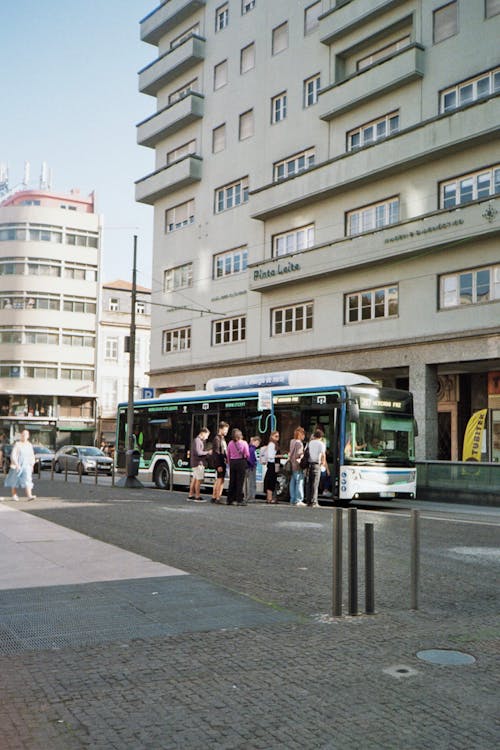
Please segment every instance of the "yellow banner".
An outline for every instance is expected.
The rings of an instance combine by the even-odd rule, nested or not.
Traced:
[[[462,461],[475,461],[479,462],[481,458],[482,437],[486,422],[487,413],[487,409],[483,409],[473,414],[469,420],[464,436]]]

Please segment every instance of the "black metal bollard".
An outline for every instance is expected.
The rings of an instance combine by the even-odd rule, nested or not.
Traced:
[[[349,567],[348,573],[349,609],[349,615],[354,616],[358,615],[358,551],[357,528],[357,509],[352,508],[348,510],[348,545]]]
[[[374,529],[373,524],[367,522],[365,525],[365,610],[366,614],[374,614],[375,610],[375,598],[374,575],[374,537],[373,533]]]
[[[96,459],[95,472],[95,483],[97,486],[98,482],[98,472],[97,461]]]
[[[418,610],[419,579],[420,555],[420,526],[419,511],[413,509],[411,512],[411,610]]]
[[[333,512],[332,567],[332,617],[338,617],[342,616],[342,531],[343,511],[339,508],[334,508]]]

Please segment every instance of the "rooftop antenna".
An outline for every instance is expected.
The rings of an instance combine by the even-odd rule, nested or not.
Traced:
[[[40,190],[47,190],[49,186],[48,173],[48,168],[46,162],[42,162],[39,186]]]
[[[8,192],[9,187],[8,186],[9,178],[7,165],[3,163],[0,163],[0,194]]]
[[[24,165],[24,169],[23,186],[26,187],[28,186],[30,179],[30,163],[29,161],[25,161]]]

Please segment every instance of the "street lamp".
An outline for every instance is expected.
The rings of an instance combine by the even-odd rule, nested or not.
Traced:
[[[132,282],[129,350],[128,400],[127,407],[127,444],[125,468],[126,472],[125,476],[117,482],[117,486],[121,487],[138,488],[143,488],[142,484],[137,478],[140,455],[136,449],[134,443],[133,425],[134,417],[134,398],[136,331],[136,325],[135,321],[136,313],[136,305],[137,285],[136,281],[137,271],[136,267],[137,263],[137,235],[134,235],[133,254],[133,267]]]

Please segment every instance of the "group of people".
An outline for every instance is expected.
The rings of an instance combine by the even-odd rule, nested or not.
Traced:
[[[216,470],[216,477],[213,487],[211,502],[221,504],[227,467],[229,467],[229,480],[226,505],[244,506],[255,499],[256,487],[257,452],[261,443],[260,436],[253,436],[248,443],[238,428],[233,429],[230,442],[225,441],[230,426],[225,422],[220,422],[210,450],[205,447],[210,433],[207,427],[202,428],[191,444],[190,456],[191,476],[188,499],[198,503],[207,501],[201,496],[201,487],[207,466]],[[309,442],[305,443],[305,429],[299,426],[295,431],[287,454],[282,453],[279,443],[280,436],[278,431],[273,431],[270,435],[268,444],[260,450],[260,462],[267,467],[263,485],[267,504],[277,504],[276,492],[279,468],[282,459],[288,459],[290,466],[290,477],[289,488],[291,505],[318,507],[318,496],[322,474],[329,472],[326,456],[326,444],[323,431],[318,427],[314,430]]]
[[[206,450],[205,444],[210,434],[208,428],[203,427],[192,443],[190,453],[190,463],[192,475],[189,491],[188,499],[198,503],[207,501],[201,496],[201,486],[205,473],[205,469],[208,465],[216,471],[216,478],[213,486],[211,502],[221,504],[227,466],[229,468],[229,484],[227,492],[227,500],[225,504],[243,506],[247,505],[249,500],[255,499],[256,487],[257,450],[260,445],[260,437],[256,436],[251,438],[249,442],[244,441],[242,431],[236,428],[232,430],[231,439],[228,443],[226,437],[229,430],[229,424],[225,422],[220,422],[217,433],[213,440],[211,449]]]

